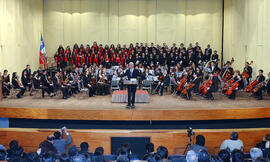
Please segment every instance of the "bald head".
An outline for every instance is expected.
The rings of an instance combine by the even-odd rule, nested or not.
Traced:
[[[134,68],[134,64],[135,63],[131,62],[129,64],[129,69],[133,69]]]

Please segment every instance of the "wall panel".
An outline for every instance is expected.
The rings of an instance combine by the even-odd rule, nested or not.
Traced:
[[[10,73],[18,71],[20,76],[22,70],[26,64],[30,64],[32,67],[32,69],[37,69],[38,67],[40,40],[40,35],[43,31],[43,16],[42,0],[0,0],[0,17],[1,21],[0,30],[0,69],[1,73],[4,69],[8,69]]]
[[[80,44],[92,44],[93,41],[104,44],[118,43],[125,44],[140,42],[144,43],[151,42],[161,44],[165,42],[170,46],[174,43],[180,44],[182,42],[186,44],[190,43],[200,42],[203,48],[209,43],[220,52],[221,42],[221,18],[222,0],[134,0],[65,0],[61,1],[48,0],[44,0],[44,38],[46,42],[49,42],[47,47],[49,55],[53,56],[59,44],[68,45],[72,45],[76,42]]]
[[[258,69],[264,69],[265,74],[270,71],[269,63],[268,62],[270,46],[269,45],[270,32],[269,31],[270,27],[269,16],[270,5],[269,1],[265,0],[260,0],[256,1],[252,0],[225,0],[225,31],[224,52],[224,56],[226,61],[234,57],[236,61],[233,67],[242,71],[244,66],[244,62],[253,60],[255,62],[252,66],[254,70],[253,78],[255,78],[258,73]]]

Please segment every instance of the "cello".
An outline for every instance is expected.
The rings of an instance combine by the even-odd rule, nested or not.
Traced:
[[[205,85],[202,90],[202,94],[206,95],[208,90],[212,84],[213,83],[213,79],[211,78],[212,79],[208,79]]]
[[[246,88],[246,92],[250,93],[254,87],[258,84],[258,81],[256,80],[252,81]]]
[[[186,75],[180,82],[180,83],[177,88],[177,91],[180,92],[182,90],[188,79]]]
[[[259,84],[253,89],[252,89],[251,93],[252,92],[253,94],[259,91],[259,89],[263,87],[263,85],[264,87],[266,82],[265,81]]]
[[[234,81],[234,78],[232,78],[228,81],[227,82],[223,88],[222,87],[222,92],[225,93],[226,91]]]
[[[239,84],[239,81],[236,82],[229,88],[228,89],[226,92],[226,95],[229,96],[230,96],[235,89],[238,88]]]
[[[187,95],[187,91],[195,86],[195,84],[193,83],[189,83],[188,86],[185,87],[182,91],[182,95]]]

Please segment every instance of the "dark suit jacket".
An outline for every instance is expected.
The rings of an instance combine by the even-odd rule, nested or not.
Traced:
[[[120,77],[122,77],[127,76],[129,81],[131,78],[136,78],[140,76],[141,77],[144,79],[144,78],[143,74],[139,71],[140,70],[134,69],[132,75],[130,74],[131,72],[129,68],[128,71],[127,69],[125,73],[120,75]]]
[[[25,70],[27,74],[26,75],[28,79],[30,79],[31,71],[31,69],[27,70],[28,69],[24,69],[22,72],[21,78],[22,76],[23,78],[23,74]]]
[[[164,77],[163,84],[165,86],[169,86],[170,82],[170,78],[168,74]]]

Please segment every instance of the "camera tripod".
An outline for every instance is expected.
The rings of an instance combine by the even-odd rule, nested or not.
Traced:
[[[191,136],[193,136],[188,134],[188,143],[185,148],[184,155],[185,155],[190,148],[191,146],[192,139]]]

